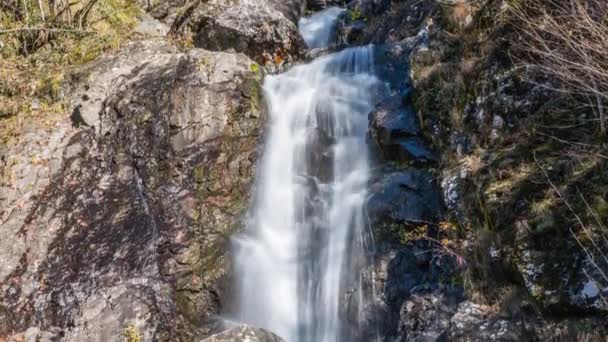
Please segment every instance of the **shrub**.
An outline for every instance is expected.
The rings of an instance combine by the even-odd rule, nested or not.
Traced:
[[[533,72],[532,75],[541,76],[542,81],[531,80],[544,87],[554,91],[570,95],[579,100],[596,114],[601,132],[606,133],[605,107],[608,103],[608,41],[608,0],[522,0],[513,5],[514,22],[519,38],[516,44],[522,53],[518,59],[519,65]]]

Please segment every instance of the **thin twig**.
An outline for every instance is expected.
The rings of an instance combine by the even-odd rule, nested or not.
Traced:
[[[536,131],[537,134],[548,137],[557,141],[561,143],[589,148],[601,148],[601,146],[597,145],[583,143],[579,142],[575,142],[562,139],[552,135],[544,133],[540,131]],[[607,159],[608,161],[608,156],[606,156],[600,153],[596,153],[597,156],[603,159]]]
[[[606,227],[604,226],[596,212],[593,210],[577,186],[577,191],[580,197],[586,206],[591,215],[593,216],[602,231],[606,231]],[[602,232],[600,235],[603,239],[606,244],[608,245],[608,240],[605,235]]]
[[[587,236],[593,243],[598,248],[591,236],[587,231],[586,225],[582,221],[582,220],[567,200],[551,180],[548,174],[544,168],[539,163],[535,152],[533,155],[536,164],[544,175],[546,179],[549,184],[568,208],[575,217],[577,221],[581,226]],[[595,261],[593,256],[574,232],[572,228],[568,228],[571,234],[577,242],[587,256],[588,261],[595,267],[603,278],[608,282],[608,277],[604,271],[599,266]],[[606,261],[606,256],[600,251],[600,252]]]

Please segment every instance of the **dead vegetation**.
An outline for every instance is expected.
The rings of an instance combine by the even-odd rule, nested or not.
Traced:
[[[579,271],[599,288],[606,287],[608,244],[606,239],[608,218],[608,146],[605,140],[606,121],[605,114],[608,76],[608,34],[608,2],[601,0],[514,0],[510,1],[492,0],[463,1],[439,1],[442,5],[428,50],[413,55],[414,100],[424,126],[433,130],[432,140],[442,153],[442,169],[449,175],[465,173],[461,191],[463,207],[454,212],[451,220],[459,226],[450,237],[456,250],[467,258],[469,268],[463,278],[469,294],[477,302],[494,305],[500,302],[506,289],[518,288],[532,307],[558,313],[564,308],[546,303],[540,293],[529,292],[521,278],[521,245],[545,258],[537,261],[558,266],[546,269],[539,283],[547,289],[560,289],[562,285],[555,283],[566,265],[574,258],[581,261]]]
[[[63,83],[67,81],[71,69],[94,59],[102,53],[118,49],[125,40],[129,39],[129,33],[138,21],[139,9],[131,0],[2,0],[0,4],[0,93],[0,142],[4,144],[17,136],[24,125],[33,120],[52,123],[54,117],[64,113]]]
[[[529,69],[539,77],[530,80],[553,91],[571,95],[596,114],[601,132],[606,133],[606,125],[605,108],[608,103],[608,35],[608,3],[604,0],[525,0],[517,3],[512,10],[518,35],[516,45],[523,53],[518,54],[516,61],[519,67]]]

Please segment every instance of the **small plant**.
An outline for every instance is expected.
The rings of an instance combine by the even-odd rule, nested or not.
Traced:
[[[139,331],[131,322],[123,331],[123,335],[122,333],[125,342],[140,342],[141,340],[141,336]]]
[[[358,8],[354,8],[356,9],[348,10],[348,14],[351,20],[352,21],[356,21],[363,18],[363,15],[360,9]]]

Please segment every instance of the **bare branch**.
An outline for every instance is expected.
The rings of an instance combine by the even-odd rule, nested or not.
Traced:
[[[518,57],[519,66],[557,82],[546,82],[544,88],[554,91],[574,95],[586,100],[599,120],[600,131],[606,133],[606,119],[603,111],[608,101],[608,32],[608,2],[601,0],[525,0],[513,8],[514,19],[514,25],[519,35],[517,46],[524,55]]]

